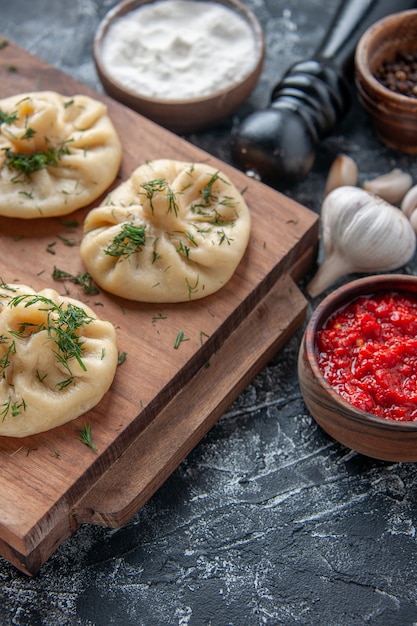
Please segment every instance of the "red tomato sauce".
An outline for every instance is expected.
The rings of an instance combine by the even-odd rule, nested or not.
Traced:
[[[394,292],[390,292],[361,297],[334,313],[318,333],[317,340],[317,353],[319,365],[326,379],[335,390],[349,402],[360,409],[381,417],[399,421],[410,421],[417,420],[417,297]]]

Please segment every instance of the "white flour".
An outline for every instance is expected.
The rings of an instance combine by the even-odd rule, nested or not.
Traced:
[[[102,57],[108,72],[124,86],[141,95],[174,100],[191,98],[206,95],[235,83],[251,72],[255,64],[255,39],[251,28],[244,18],[222,4],[210,1],[204,2],[193,0],[160,0],[141,7],[121,17],[109,29],[102,44]]]

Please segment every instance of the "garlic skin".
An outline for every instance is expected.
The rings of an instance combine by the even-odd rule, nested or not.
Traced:
[[[377,195],[393,205],[398,205],[412,186],[413,182],[411,175],[398,168],[395,168],[387,173],[371,180],[365,181],[363,184],[363,189]]]
[[[363,189],[352,186],[342,186],[332,191],[323,201],[321,212],[321,240],[325,256],[323,262],[307,287],[307,291],[311,297],[316,297],[329,287],[339,278],[351,273],[374,273],[395,270],[405,265],[414,255],[416,248],[416,235],[410,222],[403,212],[383,199]]]
[[[409,219],[410,221],[410,223],[416,233],[417,233],[417,210],[414,210]]]
[[[343,154],[339,154],[333,162],[329,170],[324,190],[324,196],[325,196],[332,191],[337,188],[342,186],[353,185],[353,186],[357,185],[359,176],[358,168],[356,162],[350,156]]]
[[[410,221],[411,224],[415,232],[417,233],[417,185],[413,185],[405,195],[401,203],[401,209]]]
[[[401,209],[410,220],[417,207],[417,185],[415,185],[410,188],[403,198],[401,204]]]

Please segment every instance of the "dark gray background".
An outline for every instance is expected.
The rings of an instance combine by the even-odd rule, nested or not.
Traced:
[[[266,624],[358,625],[411,625],[417,622],[416,504],[417,474],[416,464],[386,463],[363,457],[334,442],[317,427],[303,404],[297,381],[296,362],[301,330],[260,374],[158,492],[122,530],[84,526],[60,547],[33,579],[26,577],[0,557],[0,625],[105,626],[254,626]],[[0,0],[1,34],[83,82],[100,89],[91,57],[92,38],[100,20],[115,2],[110,0],[12,0]],[[253,109],[266,106],[273,86],[292,62],[309,57],[319,43],[338,4],[335,0],[246,0],[265,28],[267,55],[264,71],[256,91],[235,117],[214,130],[190,136],[188,140],[229,162],[231,126]],[[351,155],[359,164],[361,180],[372,178],[397,166],[410,172],[417,183],[417,160],[389,150],[376,140],[365,115],[354,99],[350,112],[321,147],[314,169],[303,182],[282,191],[318,212],[329,165],[340,151]],[[414,263],[404,271],[415,272]]]

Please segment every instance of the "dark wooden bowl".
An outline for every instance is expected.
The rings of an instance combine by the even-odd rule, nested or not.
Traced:
[[[323,300],[313,313],[305,331],[299,351],[298,370],[300,388],[305,402],[311,414],[319,425],[332,437],[349,448],[373,458],[389,461],[417,461],[417,422],[400,422],[375,416],[354,407],[335,391],[325,379],[317,362],[316,340],[317,332],[333,313],[359,296],[391,291],[417,294],[417,276],[391,275],[371,276],[353,281],[336,290]]]
[[[125,0],[109,11],[100,24],[95,36],[93,48],[93,56],[97,72],[101,82],[107,94],[141,114],[161,125],[177,133],[188,133],[204,129],[211,126],[234,113],[238,108],[245,101],[256,86],[263,67],[265,52],[265,44],[264,35],[259,21],[250,9],[241,0],[214,0],[238,12],[249,24],[254,34],[256,43],[256,61],[253,69],[242,81],[235,83],[228,87],[217,91],[207,96],[181,100],[160,99],[143,96],[134,91],[128,89],[109,73],[102,63],[101,50],[103,40],[111,24],[127,13],[153,1],[154,0]]]
[[[358,97],[362,105],[369,115],[376,134],[381,141],[392,148],[410,154],[417,154],[417,98],[400,94],[384,86],[374,75],[383,62],[394,60],[397,53],[416,52],[417,30],[417,9],[395,13],[380,20],[373,25],[362,35],[357,46],[355,56],[355,81]]]

